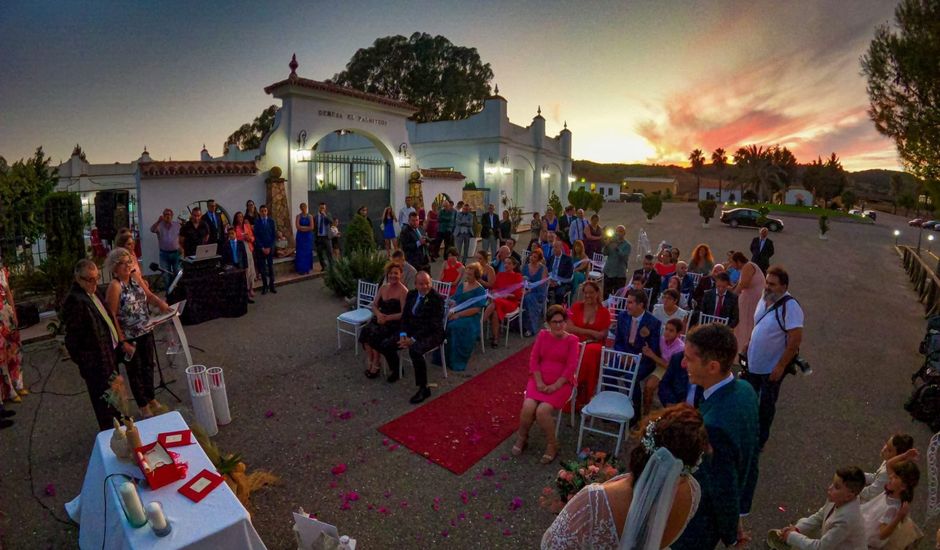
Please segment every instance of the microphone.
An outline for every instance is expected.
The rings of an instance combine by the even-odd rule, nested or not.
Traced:
[[[157,263],[151,262],[148,267],[153,271],[157,271],[171,276],[175,276],[177,274],[163,268]]]

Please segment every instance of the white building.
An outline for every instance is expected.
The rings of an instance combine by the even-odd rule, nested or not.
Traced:
[[[572,184],[572,188],[584,188],[591,192],[595,192],[601,194],[607,202],[620,201],[621,183],[599,182],[590,182],[578,181]],[[562,198],[563,205],[567,202],[565,198]]]
[[[94,201],[97,192],[107,190],[123,190],[129,192],[129,215],[132,220],[137,209],[137,184],[136,175],[138,162],[149,162],[151,158],[145,148],[140,157],[136,160],[128,163],[90,164],[80,146],[76,145],[69,159],[58,166],[58,182],[55,191],[66,191],[80,193],[83,213],[90,214],[93,220],[95,214]]]
[[[786,192],[784,203],[788,205],[799,205],[810,206],[814,204],[814,196],[812,192],[802,187],[790,187]]]

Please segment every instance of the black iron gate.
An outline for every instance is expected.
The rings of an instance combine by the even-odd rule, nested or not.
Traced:
[[[316,212],[319,202],[325,202],[332,216],[340,219],[340,231],[361,206],[366,206],[378,239],[380,235],[379,225],[384,208],[390,204],[391,166],[385,159],[365,156],[355,156],[325,153],[314,155],[308,171],[308,201],[311,212]]]

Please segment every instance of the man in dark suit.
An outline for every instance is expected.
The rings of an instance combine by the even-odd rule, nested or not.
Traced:
[[[262,205],[259,209],[260,217],[254,222],[255,248],[257,259],[257,269],[261,276],[263,285],[262,294],[269,292],[276,293],[274,277],[273,263],[277,233],[275,221],[269,217],[268,205]]]
[[[190,219],[181,227],[179,236],[180,246],[184,252],[184,256],[194,256],[198,246],[208,244],[209,235],[211,231],[210,227],[203,217],[201,209],[195,206],[190,213]]]
[[[208,239],[206,244],[212,244],[224,242],[225,228],[225,223],[219,211],[218,213],[216,202],[212,199],[207,200],[207,212],[205,213],[204,220],[208,225],[209,231]]]
[[[484,249],[490,251],[491,256],[495,256],[497,252],[499,244],[499,225],[500,221],[498,216],[495,211],[495,204],[489,204],[487,212],[483,216],[481,222],[481,237],[483,241],[483,245]]]
[[[569,229],[572,221],[576,218],[574,211],[574,207],[572,205],[568,205],[565,209],[563,214],[559,219],[557,231],[566,242],[568,239]]]
[[[100,273],[94,262],[83,258],[74,267],[74,283],[63,304],[62,317],[66,329],[65,344],[71,358],[79,367],[80,374],[85,382],[100,431],[112,427],[112,418],[119,418],[123,415],[103,398],[110,387],[112,376],[117,372],[116,349],[120,343],[118,333],[104,305],[95,294]]]
[[[691,323],[694,325],[699,323],[699,313],[727,318],[729,327],[733,329],[739,323],[738,300],[737,295],[730,291],[730,276],[725,272],[719,272],[714,277],[714,288],[705,292],[701,303],[696,306]]]
[[[550,279],[549,284],[549,300],[551,304],[563,304],[565,300],[565,295],[570,292],[572,286],[571,283],[573,272],[573,263],[571,257],[564,254],[563,244],[560,240],[556,240],[553,244],[552,249],[552,254],[546,261]]]
[[[419,271],[425,271],[430,273],[429,253],[428,252],[427,237],[423,235],[419,227],[419,220],[416,212],[411,212],[406,224],[403,228],[399,237],[399,243],[405,254],[407,261]]]
[[[751,261],[758,265],[765,275],[770,264],[770,259],[774,254],[774,244],[772,240],[768,238],[768,229],[765,227],[760,229],[758,237],[753,238],[749,248],[752,255]]]
[[[633,275],[642,275],[644,282],[644,288],[650,289],[648,309],[651,309],[657,302],[662,283],[660,275],[654,270],[654,257],[650,254],[644,255],[643,267],[635,271]]]
[[[633,391],[634,414],[633,422],[638,421],[641,416],[642,391],[646,378],[655,371],[656,364],[653,360],[643,354],[644,347],[648,346],[656,356],[661,354],[660,342],[662,330],[661,322],[646,310],[647,297],[645,291],[638,289],[632,289],[627,292],[626,299],[626,309],[618,314],[614,349],[623,352],[641,355],[641,360]]]
[[[676,264],[676,271],[661,278],[660,292],[662,292],[668,288],[670,280],[674,277],[678,277],[681,282],[680,285],[680,294],[691,294],[695,289],[694,281],[692,277],[688,272],[688,264],[684,261],[678,261]]]
[[[444,338],[444,298],[433,290],[430,275],[426,272],[418,272],[415,281],[415,289],[408,292],[401,320],[401,331],[405,336],[391,341],[381,350],[391,371],[388,381],[393,383],[399,379],[399,349],[406,349],[413,364],[418,392],[409,400],[413,404],[418,404],[430,397],[431,393],[427,385],[427,367],[424,354],[442,343]],[[416,213],[410,215],[417,217]]]
[[[220,244],[220,248],[221,262],[223,266],[230,266],[235,268],[247,270],[249,261],[247,248],[243,242],[237,239],[235,227],[229,226],[227,233],[227,238],[226,242]],[[248,303],[255,303],[250,297],[246,299]],[[245,289],[246,295],[248,292],[248,286],[246,285]],[[253,281],[248,282],[249,286]]]
[[[326,203],[322,202],[318,206],[318,211],[314,218],[314,230],[315,248],[322,272],[326,272],[333,261],[330,228],[333,222],[327,211],[327,207]]]
[[[712,550],[720,541],[728,546],[743,543],[746,538],[741,514],[749,514],[758,475],[758,400],[753,388],[743,380],[736,379],[730,368],[737,353],[737,342],[731,329],[718,323],[697,326],[688,333],[684,354],[684,362],[690,381],[703,389],[700,409],[713,453],[704,456],[702,464],[694,476],[701,487],[701,499],[696,513],[678,540],[671,545],[672,550]]]

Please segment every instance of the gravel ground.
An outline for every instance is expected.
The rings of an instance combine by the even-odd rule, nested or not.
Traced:
[[[301,506],[358,539],[362,548],[449,546],[459,548],[533,548],[554,517],[536,504],[542,488],[551,484],[558,467],[537,465],[544,441],[534,430],[531,449],[520,459],[510,459],[508,439],[463,476],[457,476],[404,449],[384,445],[378,426],[412,409],[413,375],[393,385],[362,377],[362,356],[354,357],[349,337],[337,352],[334,318],[345,306],[316,280],[281,287],[277,295],[259,296],[247,317],[218,320],[187,328],[190,343],[207,351],[194,351],[195,362],[225,368],[233,421],[214,439],[224,451],[241,453],[250,468],[264,468],[281,476],[281,485],[257,492],[252,501],[253,522],[269,548],[294,548],[290,512]],[[910,392],[909,376],[921,361],[916,350],[924,329],[923,314],[893,248],[892,228],[908,232],[901,218],[883,214],[875,225],[833,223],[828,241],[818,240],[815,220],[784,217],[786,230],[774,236],[776,258],[791,272],[791,289],[808,315],[802,354],[814,365],[814,376],[786,380],[771,438],[761,458],[761,474],[749,526],[758,535],[814,511],[826,499],[824,490],[835,468],[852,463],[873,471],[884,439],[895,430],[911,432],[922,451],[931,433],[923,424],[913,424],[900,406]],[[15,426],[0,433],[0,544],[9,548],[65,548],[77,546],[77,527],[64,522],[64,504],[79,492],[96,428],[82,381],[73,363],[60,361],[54,342],[31,344],[26,353],[25,379],[35,393],[11,408],[18,412]],[[729,249],[746,249],[755,232],[719,226],[703,229],[693,204],[667,204],[658,218],[645,226],[654,245],[665,238],[687,255],[697,242],[707,242],[722,255]],[[468,371],[443,378],[439,370],[429,371],[436,397],[529,343],[513,335],[509,346],[475,356]],[[638,204],[607,204],[601,214],[607,224],[625,223],[633,243],[643,217]],[[563,460],[574,456],[577,431],[565,426],[561,432]],[[925,473],[912,514],[923,525],[927,490]],[[170,368],[176,393],[185,393],[181,367]],[[349,510],[340,510],[343,492],[360,494]],[[330,469],[341,462],[348,465],[347,473],[334,478]],[[923,526],[928,533],[938,528],[937,520]],[[599,448],[610,440],[587,439]],[[511,510],[515,498],[521,499],[521,507]],[[168,394],[160,400],[174,405]],[[178,408],[188,416],[186,402]]]

